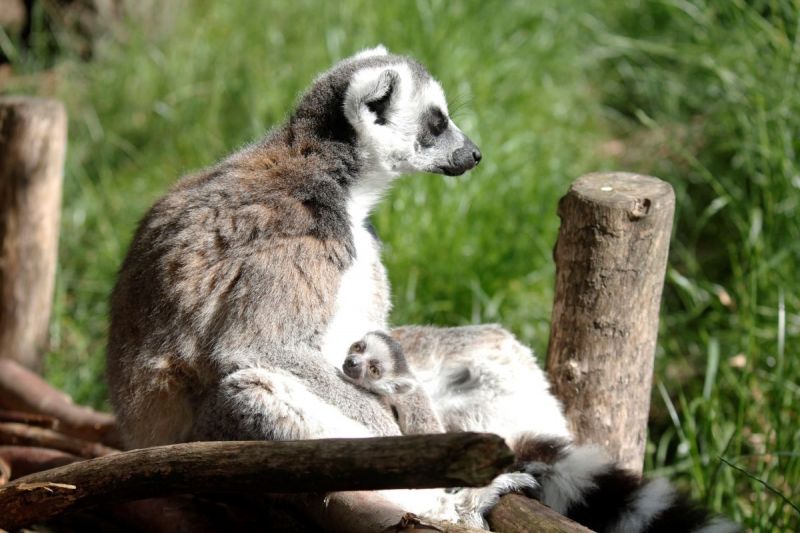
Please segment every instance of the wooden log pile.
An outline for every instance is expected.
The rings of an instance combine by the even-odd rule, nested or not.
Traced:
[[[403,531],[424,528],[453,533],[476,531],[470,528],[425,520],[404,511],[372,491],[384,489],[481,486],[487,484],[515,460],[502,438],[492,434],[458,433],[363,439],[333,439],[286,442],[203,442],[172,445],[122,452],[118,448],[113,416],[74,404],[70,398],[15,361],[0,359],[0,528],[11,531],[40,523],[54,529],[99,527],[107,531],[211,531],[256,529],[266,523],[298,531],[337,531],[360,532]],[[508,495],[489,517],[496,531],[524,531],[547,526],[547,531],[587,531],[528,498]]]

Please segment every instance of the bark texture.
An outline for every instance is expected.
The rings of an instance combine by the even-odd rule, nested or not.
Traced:
[[[502,497],[499,502],[489,513],[488,521],[493,531],[505,533],[521,533],[534,531],[542,533],[592,533],[589,529],[557,513],[548,507],[535,500],[515,494],[509,494]]]
[[[5,461],[9,465],[11,472],[11,479],[22,477],[37,472],[83,460],[83,458],[60,450],[49,448],[30,446],[0,445],[0,460]]]
[[[459,433],[449,434],[359,439],[335,439],[295,441],[199,442],[149,448],[120,453],[64,466],[24,477],[0,487],[0,528],[11,530],[94,504],[184,493],[194,494],[235,492],[250,493],[325,492],[339,490],[368,490],[486,485],[513,461],[513,455],[501,437],[489,434]]]
[[[99,441],[110,446],[118,446],[118,441],[114,416],[90,408],[74,404],[68,395],[53,387],[36,374],[25,368],[15,361],[0,359],[0,407],[9,410],[38,414],[55,419],[57,423],[55,428],[61,433],[89,441]]]
[[[41,447],[59,450],[85,458],[94,458],[119,452],[117,450],[98,443],[71,437],[52,430],[20,423],[6,422],[0,422],[0,444],[5,445]]]
[[[0,357],[13,359],[32,369],[39,369],[48,343],[48,329],[54,286],[67,122],[64,107],[56,101],[17,97],[2,97],[0,101]]]
[[[583,176],[576,181],[560,202],[558,210],[561,226],[555,250],[556,284],[547,366],[555,394],[564,402],[565,410],[577,440],[602,445],[622,465],[636,472],[642,471],[659,311],[675,203],[674,193],[670,185],[656,178],[626,173],[602,173]]]

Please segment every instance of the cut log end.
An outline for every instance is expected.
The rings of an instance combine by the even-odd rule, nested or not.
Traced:
[[[594,173],[585,175],[575,181],[571,186],[570,193],[576,195],[585,201],[593,204],[602,205],[614,208],[627,209],[636,218],[640,218],[649,212],[649,207],[656,203],[660,205],[665,202],[674,204],[675,198],[673,188],[667,182],[651,176],[622,172],[610,172],[608,173]]]

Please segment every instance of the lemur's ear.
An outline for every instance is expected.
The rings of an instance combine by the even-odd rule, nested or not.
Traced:
[[[388,55],[388,51],[384,45],[380,44],[376,46],[377,47],[364,49],[353,56],[353,59],[363,59],[371,57]]]
[[[416,383],[414,380],[403,378],[398,378],[393,381],[393,388],[395,394],[405,394],[411,392],[416,387]]]
[[[386,124],[392,101],[398,90],[401,75],[395,70],[390,68],[378,68],[376,69],[366,69],[356,74],[348,89],[345,99],[345,110],[348,117],[352,122],[373,122],[380,125]]]

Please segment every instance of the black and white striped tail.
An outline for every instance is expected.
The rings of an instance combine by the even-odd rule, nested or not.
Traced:
[[[673,532],[732,533],[742,531],[740,527],[713,515],[681,494],[664,479],[643,480],[638,475],[614,465],[600,448],[593,446],[575,446],[566,439],[530,435],[518,439],[512,446],[519,461],[517,470],[531,474],[539,483],[539,499],[554,510],[595,531],[614,533],[650,533]]]

